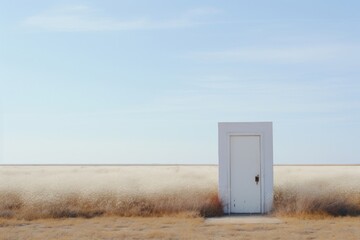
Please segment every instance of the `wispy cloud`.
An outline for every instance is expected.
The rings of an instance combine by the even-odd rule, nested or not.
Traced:
[[[360,109],[360,100],[345,97],[350,92],[349,88],[359,89],[359,84],[342,84],[335,82],[329,82],[321,81],[317,83],[307,82],[269,82],[264,80],[250,81],[240,81],[234,78],[227,76],[210,76],[208,81],[206,75],[204,78],[189,82],[188,88],[170,92],[166,94],[160,95],[142,104],[129,108],[129,114],[134,113],[138,114],[169,113],[175,114],[177,113],[195,115],[205,112],[215,112],[225,114],[235,114],[234,111],[238,114],[253,116],[258,115],[271,114],[268,116],[298,117],[298,115],[311,119],[318,118],[325,119],[323,115],[327,116],[329,121],[333,121],[335,115],[339,115],[347,119]]]
[[[197,52],[191,53],[186,56],[196,60],[215,61],[238,61],[243,62],[284,63],[322,62],[349,56],[357,56],[360,52],[360,45],[348,45],[346,44],[342,45],[334,44],[336,45],[302,46],[278,47],[262,47],[242,48],[219,51]]]
[[[207,23],[201,18],[207,15],[219,14],[221,10],[214,8],[201,8],[191,9],[171,19],[164,19],[158,20],[146,17],[131,19],[116,19],[104,16],[98,16],[97,11],[94,9],[86,5],[72,5],[70,6],[60,7],[46,11],[37,15],[31,16],[23,21],[24,26],[54,31],[64,31],[68,32],[85,31],[114,31],[135,30],[164,29],[192,27]]]
[[[211,7],[204,7],[202,8],[195,8],[191,9],[186,12],[186,15],[191,16],[201,16],[210,15],[219,14],[223,12],[222,10],[217,8]]]

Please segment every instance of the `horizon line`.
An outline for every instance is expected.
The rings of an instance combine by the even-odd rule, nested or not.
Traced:
[[[0,167],[5,166],[3,167],[10,166],[218,166],[218,164],[162,164],[156,163],[154,164],[0,164]],[[359,164],[273,164],[273,166],[360,166],[360,162]]]

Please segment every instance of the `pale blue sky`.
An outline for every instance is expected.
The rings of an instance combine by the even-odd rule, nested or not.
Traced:
[[[359,146],[360,124],[360,1],[214,1],[161,1],[157,0],[105,1],[20,1],[1,1],[0,8],[0,50],[1,126],[0,163],[217,163],[217,123],[221,121],[272,121],[274,129],[274,163],[360,163],[360,150]]]

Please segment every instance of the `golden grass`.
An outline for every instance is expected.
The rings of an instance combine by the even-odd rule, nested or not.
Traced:
[[[276,187],[274,193],[274,197],[273,214],[280,216],[314,217],[319,218],[329,216],[360,216],[360,191],[344,191],[337,189],[326,188],[324,189],[311,187],[311,186],[304,186],[296,188],[288,186],[284,187]]]
[[[174,167],[39,167],[22,167],[0,168],[0,218],[7,219],[22,219],[31,220],[45,218],[92,218],[98,216],[146,217],[171,216],[175,215],[208,217],[222,215],[222,205],[217,194],[217,184],[216,167],[179,167]],[[288,216],[320,218],[331,216],[360,216],[360,189],[359,180],[360,168],[322,167],[277,167],[275,171],[275,184],[273,214],[277,216]]]
[[[183,192],[160,195],[157,194],[145,196],[138,195],[120,196],[114,193],[108,192],[100,192],[96,194],[86,195],[71,193],[61,195],[56,199],[49,200],[45,199],[33,202],[23,198],[20,193],[12,192],[0,192],[0,217],[5,218],[13,218],[30,220],[42,218],[69,218],[80,217],[89,218],[104,215],[112,215],[128,217],[137,216],[147,217],[152,216],[161,216],[181,214],[208,217],[222,215],[222,206],[216,192]]]
[[[24,198],[20,193],[12,192],[0,192],[0,217],[5,218],[13,218],[31,220],[43,218],[72,218],[77,217],[90,218],[98,216],[118,216],[127,217],[140,216],[144,217],[163,216],[182,214],[190,216],[200,216],[204,217],[219,216],[223,214],[221,203],[216,192],[191,192],[186,192],[170,193],[147,195],[135,195],[121,196],[111,192],[100,192],[95,194],[83,195],[76,193],[69,193],[60,195],[56,198],[32,201]],[[304,188],[276,187],[274,197],[273,214],[279,216],[290,216],[319,218],[329,216],[360,216],[360,192],[342,192],[319,190],[317,191]]]

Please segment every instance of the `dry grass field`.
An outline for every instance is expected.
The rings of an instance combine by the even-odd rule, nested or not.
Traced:
[[[221,214],[221,205],[217,196],[217,166],[0,166],[0,239],[165,239],[227,239],[231,238],[250,239],[334,239],[359,239],[360,233],[360,166],[274,166],[275,191],[273,215],[283,219],[283,224],[207,225],[202,218]]]

